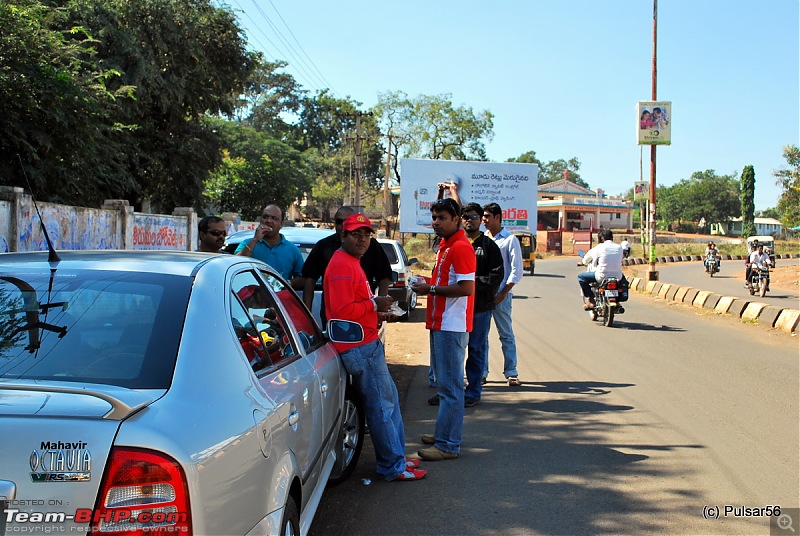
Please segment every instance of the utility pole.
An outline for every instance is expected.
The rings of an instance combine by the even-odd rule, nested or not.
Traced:
[[[656,281],[660,278],[656,268],[656,145],[652,144],[650,152],[650,175],[649,208],[649,230],[650,248],[649,255],[649,268],[647,276],[647,281]],[[652,68],[652,100],[654,103],[657,99],[657,4],[658,0],[653,0],[653,45]]]
[[[361,136],[361,116],[373,116],[373,112],[363,113],[357,111],[349,115],[355,117],[356,125],[356,133],[355,138],[351,138],[354,142],[355,164],[355,178],[354,176],[355,185],[352,205],[356,210],[358,212],[363,212],[363,208],[361,204],[361,188],[360,184],[362,172],[361,157],[361,143],[365,138]]]
[[[389,183],[391,172],[391,156],[393,135],[391,130],[388,135],[388,146],[385,170],[384,186],[383,195],[384,215],[387,231],[389,227],[388,222],[388,218],[392,213],[392,208],[390,200]]]

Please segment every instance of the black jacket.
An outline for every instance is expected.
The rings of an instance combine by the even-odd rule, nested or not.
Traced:
[[[498,246],[492,239],[481,232],[477,238],[472,242],[476,257],[476,271],[475,286],[474,313],[489,311],[494,309],[494,299],[498,292],[500,285],[505,278],[502,254]]]
[[[320,240],[312,249],[305,261],[302,270],[302,276],[316,280],[323,277],[329,262],[335,251],[340,248],[342,244],[340,235],[335,233]],[[392,279],[392,268],[387,256],[379,242],[373,237],[367,250],[360,260],[360,264],[366,275],[370,285],[374,290],[382,279]],[[324,325],[326,321],[325,309],[323,300],[320,311],[320,315]]]

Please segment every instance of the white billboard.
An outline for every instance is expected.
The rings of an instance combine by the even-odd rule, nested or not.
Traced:
[[[534,164],[439,160],[401,159],[400,217],[400,231],[412,233],[432,233],[430,207],[438,196],[438,183],[452,181],[458,183],[458,193],[462,203],[475,202],[482,205],[492,202],[498,203],[503,211],[503,225],[510,230],[519,230],[537,233],[538,166]]]

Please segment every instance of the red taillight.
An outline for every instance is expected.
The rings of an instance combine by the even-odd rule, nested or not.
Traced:
[[[609,281],[606,286],[607,289],[612,290],[616,290],[617,288],[617,282],[615,281]]]
[[[396,282],[391,285],[394,287],[402,288],[406,286],[406,281],[405,274],[403,273],[398,273],[398,278]]]
[[[119,447],[112,449],[90,524],[91,535],[102,535],[129,536],[156,533],[176,533],[192,536],[188,490],[184,473],[177,461],[161,453],[143,449]]]

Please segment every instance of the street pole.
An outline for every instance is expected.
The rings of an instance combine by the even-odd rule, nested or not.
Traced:
[[[363,212],[363,208],[361,204],[361,187],[360,183],[362,174],[361,151],[361,143],[365,138],[361,136],[361,116],[373,116],[373,112],[364,113],[356,111],[352,114],[348,114],[355,117],[356,125],[356,134],[354,140],[355,168],[355,175],[354,180],[355,184],[354,193],[354,200],[353,205],[357,212]]]
[[[650,152],[650,186],[649,197],[650,201],[648,209],[649,211],[649,235],[650,241],[649,264],[649,268],[647,276],[647,281],[657,281],[659,277],[656,268],[656,145],[652,144]],[[657,99],[657,4],[658,0],[653,0],[653,45],[652,68],[652,100],[654,103]]]
[[[391,169],[391,160],[392,140],[393,136],[391,132],[388,133],[388,144],[384,183],[383,197],[384,213],[384,217],[387,233],[389,230],[389,217],[392,213],[392,209],[390,201],[389,184]]]

